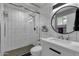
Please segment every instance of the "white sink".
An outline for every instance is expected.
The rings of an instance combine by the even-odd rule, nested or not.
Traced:
[[[71,44],[69,45],[75,46],[79,46],[79,42],[71,42]]]
[[[70,46],[79,47],[79,43],[77,42],[67,40],[63,39],[64,40],[56,38],[55,38],[49,37],[51,38],[44,39],[52,43],[61,44],[61,45]]]
[[[72,42],[64,39],[52,38],[48,38],[47,40],[52,42],[53,41],[54,42],[66,44],[69,45],[67,44],[72,44],[70,43]]]

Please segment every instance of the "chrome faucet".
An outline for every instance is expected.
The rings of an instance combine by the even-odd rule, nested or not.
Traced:
[[[68,34],[68,37],[65,39],[67,40],[71,39],[70,38]]]
[[[58,36],[59,39],[64,39],[63,34],[62,36]]]
[[[69,40],[70,38],[68,34],[68,37],[64,38],[64,36],[62,35],[57,37],[58,39],[62,39]]]

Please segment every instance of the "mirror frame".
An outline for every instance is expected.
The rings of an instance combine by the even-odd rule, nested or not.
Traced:
[[[52,22],[54,18],[54,17],[57,13],[59,11],[64,8],[69,7],[73,7],[79,9],[77,6],[65,6],[61,8],[56,11],[53,15],[51,19],[51,26],[54,31],[58,33],[56,30],[54,28],[52,24]],[[73,32],[63,33],[59,33],[60,34],[69,34],[75,32],[75,30],[71,31]],[[75,22],[74,21],[74,23],[75,23]]]

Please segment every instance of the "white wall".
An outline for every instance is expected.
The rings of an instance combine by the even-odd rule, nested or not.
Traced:
[[[51,4],[46,5],[48,6],[43,7],[40,11],[41,15],[40,13],[40,33],[41,37],[47,38],[48,37],[55,37],[56,35],[55,30],[54,32],[51,26],[51,20],[50,15],[52,10],[51,9]],[[42,25],[46,25],[48,29],[48,32],[42,32],[41,30],[41,26],[44,26]]]
[[[67,32],[72,32],[73,30],[75,19],[75,13],[70,13],[72,14],[66,15],[68,20],[67,23]]]

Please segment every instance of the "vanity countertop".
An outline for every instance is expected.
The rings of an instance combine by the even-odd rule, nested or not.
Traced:
[[[51,38],[41,38],[42,40],[52,44],[54,44],[67,48],[77,52],[79,52],[79,42],[77,42],[66,40],[59,39],[50,37]]]

